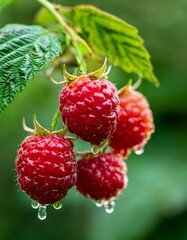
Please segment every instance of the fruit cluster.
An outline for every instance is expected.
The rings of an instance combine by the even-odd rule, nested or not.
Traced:
[[[32,204],[34,208],[39,207],[39,219],[45,219],[46,215],[46,205],[53,204],[56,209],[61,208],[61,201],[66,195],[69,189],[75,186],[78,191],[86,197],[94,200],[97,206],[104,206],[107,213],[113,212],[116,197],[120,195],[121,191],[127,187],[128,180],[127,175],[127,167],[125,162],[131,150],[140,153],[154,129],[152,114],[147,101],[142,94],[134,90],[132,86],[128,85],[118,92],[113,84],[105,78],[103,73],[100,77],[93,74],[87,74],[76,78],[71,81],[67,81],[66,85],[62,90],[59,97],[60,105],[60,112],[66,128],[55,132],[44,129],[34,118],[35,129],[30,136],[26,137],[18,151],[16,163],[16,167],[18,174],[18,181],[21,189],[27,193],[33,201]],[[75,134],[78,138],[90,143],[93,151],[80,153],[73,150],[74,145],[68,132]]]

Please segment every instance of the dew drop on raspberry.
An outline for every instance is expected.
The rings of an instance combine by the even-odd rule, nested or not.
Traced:
[[[124,177],[124,181],[125,189],[127,187],[128,183],[128,178],[126,174]]]
[[[101,199],[100,201],[96,201],[95,203],[96,207],[103,207],[104,203]]]
[[[91,148],[92,153],[94,154],[98,154],[100,151],[100,146],[94,145],[92,145]]]
[[[105,212],[110,214],[111,213],[115,212],[114,211],[115,203],[114,199],[113,201],[105,201],[104,204]]]
[[[36,201],[32,199],[31,200],[31,207],[35,209],[37,209],[39,207],[39,203]]]
[[[135,149],[134,151],[136,155],[140,155],[143,154],[144,150],[143,148],[138,148],[140,149]]]
[[[62,208],[63,202],[62,204],[62,200],[59,201],[53,204],[54,209],[58,210]]]
[[[47,216],[47,214],[46,205],[39,205],[38,212],[38,218],[41,220],[45,220]]]

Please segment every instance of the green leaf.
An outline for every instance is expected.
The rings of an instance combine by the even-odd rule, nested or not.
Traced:
[[[56,24],[58,23],[55,17],[51,14],[50,13],[48,10],[42,7],[37,13],[35,17],[35,23],[43,26],[47,28],[50,27],[51,27]],[[60,10],[61,12],[61,7]]]
[[[52,60],[60,54],[65,44],[65,41],[59,41],[56,35],[39,26],[28,26],[16,24],[10,24],[1,29],[0,30],[0,113],[14,98],[17,92],[21,92],[23,88],[26,84],[27,80],[34,78],[38,72],[46,66],[48,62]]]
[[[8,5],[14,1],[12,0],[0,0],[0,12]]]
[[[89,45],[95,53],[104,57],[107,57],[110,62],[114,65],[120,66],[125,72],[132,73],[136,73],[140,77],[148,80],[153,83],[157,86],[159,85],[158,81],[153,72],[153,68],[151,63],[150,56],[148,52],[144,46],[142,38],[140,37],[136,28],[122,20],[114,16],[102,11],[97,8],[90,5],[79,5],[74,7],[58,7],[58,11],[60,11],[68,20],[70,24],[78,33]],[[46,10],[42,9],[36,16],[36,21],[41,24],[45,26],[49,26],[49,18],[51,23],[55,24],[57,22],[50,15]]]
[[[134,72],[140,77],[148,80],[152,82],[156,85],[158,85],[158,81],[153,73],[152,66],[150,60],[150,56],[143,44],[143,41],[140,37],[136,28],[130,25],[118,18],[114,16],[104,12],[92,6],[81,5],[71,9],[70,13],[71,21],[72,26],[76,29],[80,35],[84,38],[97,54],[102,55],[103,57],[107,56],[109,60],[112,64],[120,66],[123,70],[129,73]]]

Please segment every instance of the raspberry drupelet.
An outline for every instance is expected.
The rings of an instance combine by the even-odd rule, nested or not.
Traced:
[[[113,83],[105,79],[99,79],[87,76],[82,76],[71,82],[67,86],[62,89],[60,96],[60,111],[62,115],[63,122],[67,125],[70,132],[75,134],[82,139],[96,145],[110,137],[115,130],[117,125],[117,120],[119,116],[119,100],[116,89]]]
[[[65,197],[69,189],[70,188],[75,185],[77,175],[76,172],[76,163],[75,154],[73,150],[73,143],[69,140],[63,137],[56,134],[43,135],[45,136],[37,135],[33,135],[26,137],[18,151],[18,154],[16,163],[16,167],[18,174],[18,181],[22,190],[26,192],[31,198],[31,199],[35,200],[42,205],[49,204],[53,204],[61,199]]]
[[[110,201],[111,199],[115,199],[126,186],[127,186],[128,180],[126,173],[127,173],[127,168],[121,156],[117,156],[111,153],[104,153],[100,155],[95,157],[84,158],[78,161],[77,172],[77,181],[76,186],[79,192],[84,195],[84,196],[95,200],[95,201],[100,200]]]
[[[117,128],[109,140],[109,145],[113,148],[114,152],[119,154],[126,155],[128,150],[132,149],[136,150],[144,148],[143,147],[149,139],[154,129],[153,117],[152,112],[146,99],[141,93],[134,90],[131,86],[127,86],[124,90],[120,95],[120,114],[117,125]]]

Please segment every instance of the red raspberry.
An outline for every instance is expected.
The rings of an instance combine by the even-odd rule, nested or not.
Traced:
[[[127,186],[127,182],[128,180],[126,175],[127,169],[126,165],[121,157],[110,153],[105,153],[101,155],[87,159],[85,158],[78,161],[77,176],[77,181],[76,186],[79,191],[86,197],[91,198],[95,200],[109,200],[116,197],[121,191],[123,189]]]
[[[151,134],[154,130],[153,117],[147,101],[144,96],[140,93],[136,91],[131,87],[126,87],[120,97],[120,116],[118,120],[117,129],[109,140],[109,145],[113,148],[115,153],[126,154],[128,149],[132,148],[135,150],[141,149],[146,143],[150,137]]]
[[[89,142],[93,144],[99,145],[102,141],[108,138],[113,133],[116,128],[117,122],[119,115],[119,99],[115,87],[112,83],[107,80],[103,79],[95,79],[88,77],[84,76],[77,79],[72,82],[62,89],[60,96],[60,110],[62,114],[62,118],[65,124],[67,125],[70,132],[75,134],[84,140]]]
[[[26,192],[30,197],[38,202],[43,205],[46,204],[53,204],[66,196],[68,189],[75,185],[76,179],[76,165],[75,154],[72,149],[74,144],[69,140],[63,137],[56,134],[52,134],[43,136],[37,135],[35,136],[33,135],[26,137],[18,151],[18,157],[16,162],[16,166],[18,174],[18,181],[22,190]]]

